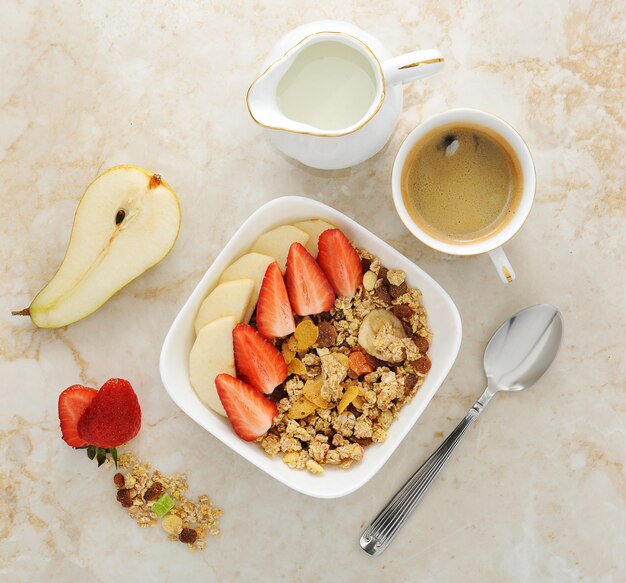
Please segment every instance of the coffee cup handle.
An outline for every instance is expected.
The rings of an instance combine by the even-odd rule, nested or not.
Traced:
[[[426,49],[408,53],[386,60],[382,65],[386,84],[391,85],[399,83],[406,83],[429,76],[438,72],[444,67],[444,59],[442,53],[435,49]]]
[[[496,268],[501,279],[505,283],[511,283],[515,278],[515,272],[506,255],[502,247],[499,247],[489,252],[489,255],[493,263]]]

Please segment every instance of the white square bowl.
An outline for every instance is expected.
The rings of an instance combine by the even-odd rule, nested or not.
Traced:
[[[174,321],[164,341],[160,361],[160,372],[166,390],[177,405],[196,422],[234,451],[282,483],[304,494],[321,498],[336,498],[352,493],[370,480],[389,458],[413,426],[445,379],[455,360],[460,346],[462,334],[460,315],[452,300],[439,284],[407,258],[347,216],[317,201],[297,196],[289,196],[270,201],[251,215],[235,233],[200,281]],[[350,240],[379,258],[385,267],[405,270],[408,284],[421,290],[433,338],[429,353],[432,363],[432,367],[424,383],[411,402],[404,407],[390,428],[385,442],[368,446],[362,461],[345,470],[328,466],[322,475],[315,476],[305,471],[292,470],[283,463],[280,456],[269,458],[257,443],[244,442],[234,432],[228,420],[211,411],[198,398],[189,381],[189,354],[195,338],[194,319],[201,303],[210,290],[216,285],[224,269],[240,256],[248,251],[259,235],[275,227],[304,220],[310,218],[321,218],[340,228]]]

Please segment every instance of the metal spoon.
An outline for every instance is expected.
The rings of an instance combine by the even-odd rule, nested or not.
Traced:
[[[535,384],[551,365],[558,352],[563,332],[563,319],[558,309],[547,303],[526,308],[513,316],[496,331],[486,348],[484,356],[484,368],[488,382],[488,387],[456,428],[388,503],[361,536],[360,543],[363,550],[374,557],[380,555],[390,544],[440,472],[465,433],[495,394],[500,391],[519,391],[530,387]]]

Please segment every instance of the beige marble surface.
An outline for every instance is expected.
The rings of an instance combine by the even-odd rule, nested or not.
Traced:
[[[0,170],[1,182],[0,379],[0,580],[5,581],[318,581],[320,576],[337,581],[625,581],[626,573],[625,293],[624,103],[624,4],[617,1],[499,1],[261,2],[69,2],[3,0],[0,4]],[[413,259],[449,291],[463,316],[464,340],[454,369],[414,429],[380,473],[358,492],[335,501],[314,500],[288,490],[224,447],[177,409],[162,387],[157,368],[161,342],[179,308],[223,244],[247,216],[266,200],[293,192],[322,200],[349,214]],[[447,56],[444,73],[405,88],[405,112],[388,146],[375,158],[353,169],[329,173],[308,169],[274,152],[248,117],[243,98],[267,51],[281,34],[301,23],[326,18],[350,20],[378,37],[396,53],[435,45]],[[430,251],[410,237],[394,213],[390,195],[391,162],[402,140],[425,116],[458,106],[482,107],[509,120],[525,137],[534,155],[538,174],[537,201],[523,230],[506,248],[519,276],[514,285],[503,287],[486,257],[453,258]],[[82,189],[101,171],[117,163],[133,163],[161,172],[179,193],[184,217],[179,241],[169,257],[86,320],[57,331],[35,330],[27,319],[10,318],[9,310],[23,307],[55,271],[67,244],[73,213]],[[113,375],[132,380],[144,410],[144,427],[132,448],[165,472],[189,470],[192,493],[208,492],[223,509],[222,536],[192,556],[183,545],[167,542],[159,530],[138,530],[114,500],[111,475],[64,445],[59,436],[56,402],[59,391],[76,381],[97,386]],[[480,357],[491,332],[508,314],[536,302],[552,302],[562,309],[567,326],[563,349],[552,370],[532,392],[496,398],[396,542],[380,560],[363,555],[357,543],[362,527],[453,427],[484,388]]]

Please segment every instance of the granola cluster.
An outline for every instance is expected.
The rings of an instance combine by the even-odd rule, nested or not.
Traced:
[[[216,536],[220,533],[218,522],[223,511],[214,507],[208,496],[204,495],[199,496],[196,502],[186,497],[186,492],[189,487],[186,474],[165,475],[156,470],[152,471],[150,465],[140,460],[131,452],[126,452],[119,457],[118,468],[129,470],[124,474],[120,472],[115,474],[114,481],[117,488],[117,499],[141,528],[157,526],[158,518],[152,507],[164,496],[169,496],[173,505],[162,518],[161,525],[170,540],[187,543],[191,552],[205,548],[207,535]],[[112,462],[107,461],[107,465],[112,466]]]
[[[327,463],[345,468],[362,459],[365,445],[385,441],[389,427],[401,409],[417,392],[430,368],[430,360],[427,354],[431,338],[420,290],[408,288],[403,271],[381,267],[379,260],[364,250],[358,250],[364,271],[363,283],[353,298],[339,297],[330,312],[298,319],[294,334],[276,342],[289,367],[289,377],[270,397],[276,402],[279,414],[268,433],[258,440],[267,454],[273,457],[280,454],[289,467],[321,475]],[[359,343],[359,333],[366,316],[376,310],[390,312],[395,317],[384,323],[370,337],[372,346],[366,351]]]

